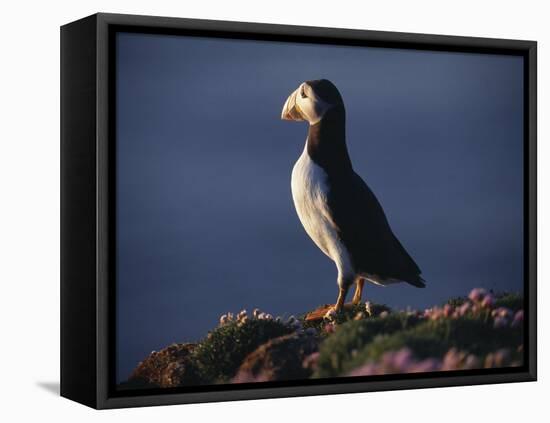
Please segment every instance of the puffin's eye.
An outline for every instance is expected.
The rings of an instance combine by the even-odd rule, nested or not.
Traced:
[[[300,93],[302,99],[303,98],[307,98],[307,96],[305,92],[305,87],[302,85]]]

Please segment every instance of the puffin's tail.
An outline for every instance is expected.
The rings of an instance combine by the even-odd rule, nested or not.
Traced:
[[[418,277],[416,279],[408,280],[406,282],[416,287],[421,288],[425,288],[426,284],[425,285],[425,281],[419,274]]]

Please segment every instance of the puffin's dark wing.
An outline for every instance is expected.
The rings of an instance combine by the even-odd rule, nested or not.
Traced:
[[[332,219],[337,228],[340,237],[346,246],[356,268],[360,272],[378,276],[382,279],[398,279],[419,287],[425,287],[423,280],[420,276],[421,271],[417,265],[392,232],[383,210],[375,195],[361,178],[353,170],[351,174],[330,179],[330,189],[328,197],[328,205],[332,215]]]

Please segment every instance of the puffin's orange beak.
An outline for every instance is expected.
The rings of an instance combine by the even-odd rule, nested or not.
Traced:
[[[296,97],[298,93],[299,89],[298,89],[291,93],[287,99],[283,107],[281,115],[281,119],[285,120],[302,121],[304,120],[301,113],[299,107],[296,102]]]

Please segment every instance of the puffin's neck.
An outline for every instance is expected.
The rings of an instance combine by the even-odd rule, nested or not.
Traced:
[[[352,167],[346,145],[345,132],[345,110],[343,106],[337,106],[327,112],[319,122],[309,127],[307,142],[307,152],[311,159],[325,170],[330,175],[334,175],[351,171]]]

